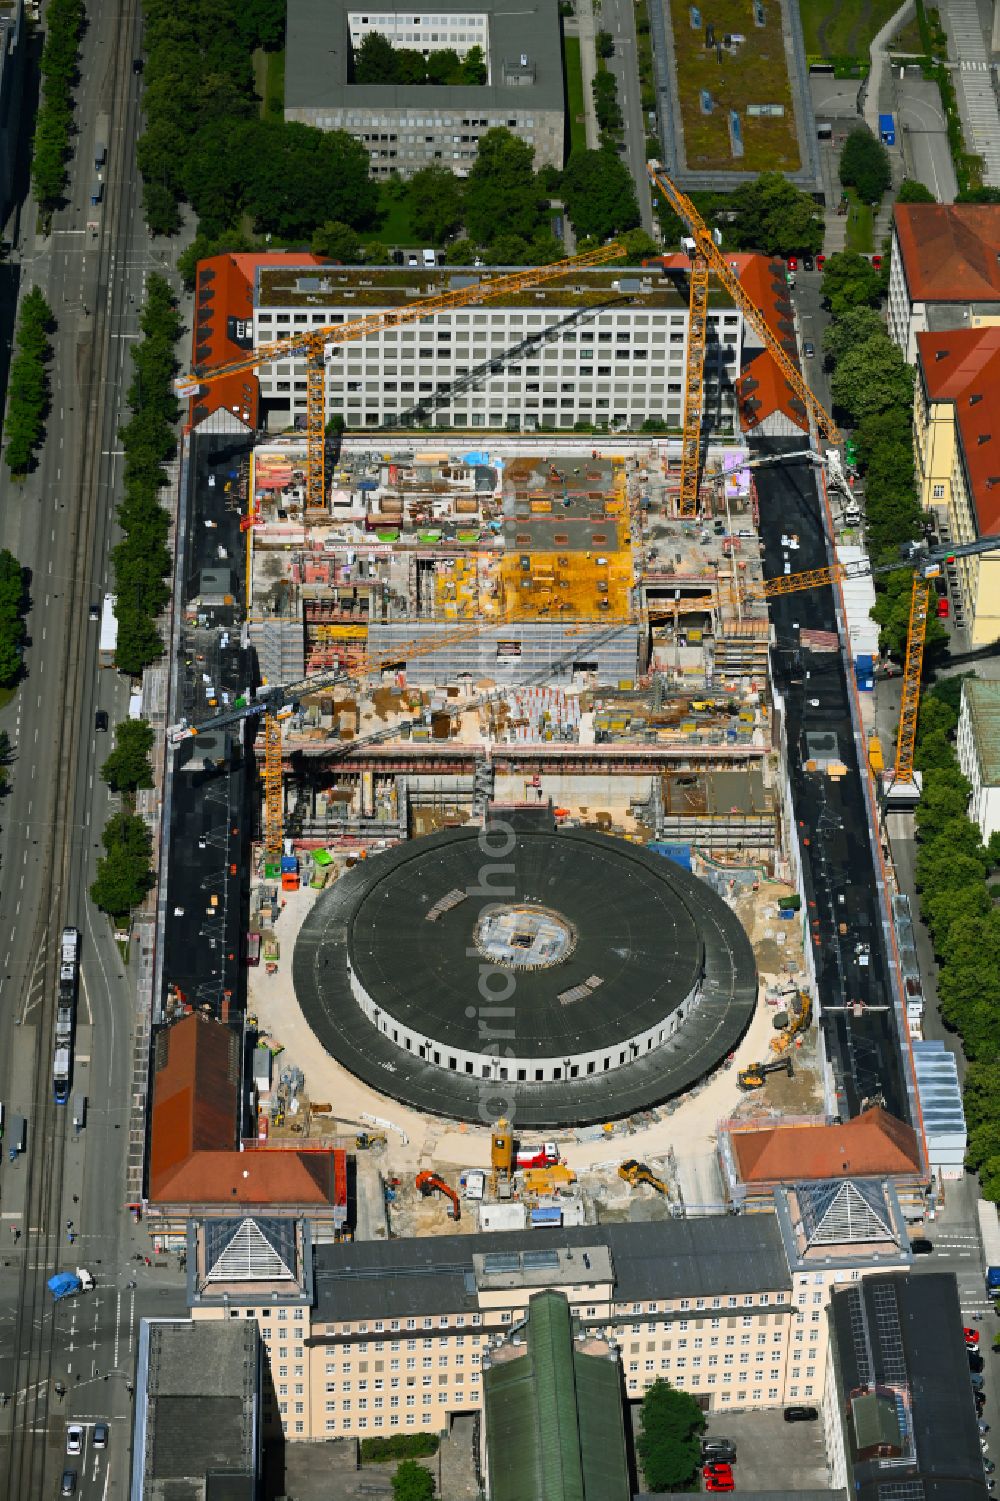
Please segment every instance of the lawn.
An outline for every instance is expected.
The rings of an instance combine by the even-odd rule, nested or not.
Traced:
[[[410,224],[408,203],[405,194],[391,184],[383,183],[379,185],[380,198],[377,222],[373,229],[359,232],[359,238],[365,243],[376,241],[390,246],[407,247],[417,247],[422,243]]]
[[[828,59],[852,57],[868,61],[870,41],[898,8],[898,0],[798,0],[807,56]]]
[[[847,188],[846,192],[849,204],[846,231],[847,250],[867,254],[872,253],[874,249],[873,229],[874,219],[872,207],[858,201],[853,188]]]
[[[718,40],[728,33],[742,34],[746,40],[732,51],[723,49],[721,64],[714,49],[705,49],[705,28],[692,29],[687,6],[674,5],[670,11],[681,103],[684,142],[683,159],[689,170],[717,169],[756,172],[767,170],[794,172],[801,166],[782,30],[782,8],[772,0],[765,5],[766,26],[756,27],[748,0],[714,0],[709,14]],[[745,155],[735,158],[731,152],[728,116],[730,109],[739,113]],[[776,117],[749,116],[747,105],[782,105],[784,114]],[[701,111],[701,90],[710,92],[715,107],[711,114]]]
[[[570,151],[586,150],[585,106],[579,38],[563,35],[563,52],[570,136]]]
[[[252,58],[255,89],[261,100],[260,114],[264,118],[282,118],[284,109],[284,86],[285,54],[283,50],[279,52],[266,52],[262,49],[256,49]]]

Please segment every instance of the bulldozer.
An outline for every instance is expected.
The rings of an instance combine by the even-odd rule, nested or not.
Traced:
[[[800,990],[791,999],[787,1016],[787,1024],[771,1041],[771,1050],[778,1055],[785,1053],[790,1047],[795,1036],[808,1028],[811,1019],[812,1001],[807,992]]]
[[[763,1087],[769,1074],[776,1072],[786,1072],[790,1079],[794,1077],[794,1073],[791,1056],[778,1060],[766,1063],[753,1061],[737,1073],[737,1082],[740,1089],[749,1092]]]
[[[642,1183],[646,1183],[664,1195],[668,1195],[668,1187],[666,1183],[654,1174],[648,1165],[634,1159],[630,1159],[621,1163],[618,1169],[619,1176],[631,1187],[635,1187]]]
[[[458,1221],[460,1217],[460,1201],[457,1193],[447,1182],[431,1171],[425,1170],[417,1174],[414,1184],[424,1197],[428,1197],[435,1192],[440,1192],[450,1200],[450,1216],[453,1221]]]

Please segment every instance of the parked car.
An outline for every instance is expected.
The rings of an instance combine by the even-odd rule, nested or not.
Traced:
[[[725,1462],[731,1464],[736,1461],[736,1447],[734,1442],[724,1437],[704,1437],[702,1441],[702,1457],[703,1463]]]
[[[881,267],[883,258],[881,254],[877,253],[872,255],[872,264],[875,270],[879,270]]]
[[[716,1477],[706,1473],[704,1477],[704,1488],[707,1493],[732,1493],[735,1489],[735,1484],[731,1474],[728,1478]]]
[[[784,1413],[785,1422],[808,1421],[814,1421],[818,1419],[819,1413],[816,1407],[808,1405],[794,1405],[785,1408]]]
[[[787,266],[789,270],[794,272],[797,268],[798,264],[797,258],[793,255],[789,255],[787,259]]]
[[[963,1333],[967,1348],[977,1348],[980,1342],[980,1332],[970,1327],[963,1327]]]
[[[812,255],[804,254],[802,260],[803,268],[807,271],[812,271],[814,268],[814,260]]]
[[[816,268],[822,270],[825,264],[826,256],[823,254],[817,254],[815,258]]]
[[[723,1479],[733,1479],[733,1474],[731,1464],[719,1461],[707,1464],[703,1466],[703,1475]]]
[[[984,1368],[985,1363],[981,1354],[973,1350],[967,1350],[970,1370],[975,1373],[980,1373]]]

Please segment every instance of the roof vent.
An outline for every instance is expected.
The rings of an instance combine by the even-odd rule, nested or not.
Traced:
[[[973,393],[969,398],[969,405],[973,406],[982,401],[983,397],[981,393]]]
[[[939,349],[935,351],[935,363],[949,356],[950,351],[946,349]]]
[[[988,433],[977,435],[977,445],[982,446],[985,442],[990,441],[992,435]]]

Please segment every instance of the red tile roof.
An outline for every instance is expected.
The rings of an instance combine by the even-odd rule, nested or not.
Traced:
[[[830,1178],[899,1175],[911,1176],[921,1171],[919,1150],[915,1131],[877,1106],[844,1124],[828,1126],[801,1124],[752,1131],[734,1130],[730,1135],[740,1181],[753,1184],[819,1180]]]
[[[1000,412],[995,395],[1000,388],[1000,326],[917,334],[918,366],[929,401],[953,403],[980,535],[1000,535]]]
[[[195,299],[195,319],[192,335],[192,366],[198,368],[210,367],[245,355],[249,352],[229,336],[229,319],[252,320],[256,269],[262,266],[327,264],[323,258],[305,252],[225,253],[198,263]],[[191,399],[189,417],[191,424],[200,423],[217,410],[224,409],[252,428],[258,425],[259,383],[255,372],[227,377],[205,387],[201,393]]]
[[[195,1012],[179,1020],[159,1034],[156,1045],[152,1099],[149,1198],[152,1204],[191,1203],[256,1205],[305,1204],[327,1207],[346,1204],[346,1154],[326,1149],[294,1150],[267,1148],[240,1152],[238,1129],[241,1038],[236,1029]]]
[[[914,302],[1000,302],[1000,205],[942,204],[896,204],[894,211],[895,227],[910,296]]]

